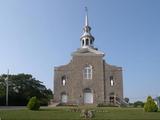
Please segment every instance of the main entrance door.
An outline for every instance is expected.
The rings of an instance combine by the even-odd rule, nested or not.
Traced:
[[[62,103],[67,103],[68,99],[68,96],[66,94],[62,94],[61,99]]]
[[[93,102],[93,94],[91,90],[92,89],[86,88],[84,91],[84,104],[92,104]]]

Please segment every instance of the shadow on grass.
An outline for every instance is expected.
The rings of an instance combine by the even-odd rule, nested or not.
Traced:
[[[39,111],[66,111],[66,109],[60,109],[48,108],[40,108]]]

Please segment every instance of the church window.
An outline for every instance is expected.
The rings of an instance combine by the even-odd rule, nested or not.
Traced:
[[[62,81],[62,86],[65,86],[66,84],[66,76],[62,76],[62,80],[61,83]]]
[[[90,44],[92,45],[93,41],[91,39],[90,43],[91,42]]]
[[[89,39],[86,39],[86,45],[89,45]]]
[[[113,76],[110,76],[110,86],[114,86],[114,81]]]
[[[82,40],[82,46],[84,46],[84,40]]]
[[[84,79],[92,79],[92,66],[91,65],[87,65],[84,69],[83,74]]]

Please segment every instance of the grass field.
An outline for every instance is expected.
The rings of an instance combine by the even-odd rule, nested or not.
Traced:
[[[73,108],[61,107],[55,107],[57,108],[43,109],[42,109],[38,111],[31,111],[26,109],[22,110],[0,110],[0,120],[82,120],[82,118],[80,118],[80,113],[78,112],[71,112],[69,111]],[[160,112],[154,113],[148,113],[144,112],[142,108],[89,108],[96,110],[95,114],[95,118],[92,120],[96,119],[94,120],[160,120]],[[83,109],[82,107],[81,109]]]

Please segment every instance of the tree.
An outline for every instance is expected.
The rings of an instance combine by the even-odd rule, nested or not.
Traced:
[[[0,78],[0,105],[5,105],[5,94],[6,90],[5,83],[4,79],[1,77]]]
[[[137,102],[134,102],[133,106],[134,104],[134,107],[144,107],[144,102],[140,101],[135,101]]]
[[[148,96],[147,101],[144,106],[145,113],[146,112],[157,112],[158,111],[158,107],[154,101],[151,96]]]
[[[160,100],[160,95],[158,98],[159,102]]]
[[[127,103],[129,103],[129,98],[125,97],[127,98],[124,98],[124,101]]]
[[[36,96],[39,100],[41,105],[48,105],[49,100],[52,98],[52,91],[44,86],[41,81],[37,80],[36,79],[31,76],[33,75],[27,74],[19,74],[17,75],[9,75],[9,105],[26,105],[31,97]],[[6,86],[5,85],[5,81],[4,81],[7,76],[8,75],[4,75],[6,74],[0,76],[0,101],[5,101],[5,90]],[[4,105],[4,103],[2,102],[0,102],[0,105]]]
[[[40,106],[40,104],[37,98],[36,97],[32,97],[31,99],[30,97],[29,103],[28,101],[27,108],[30,110],[39,110]]]

